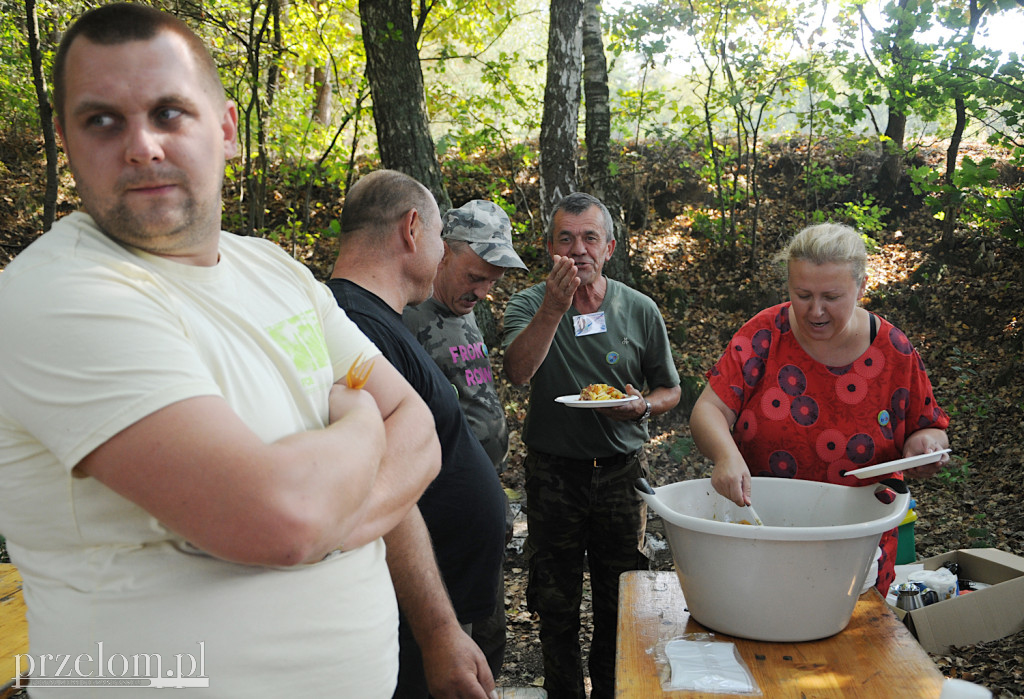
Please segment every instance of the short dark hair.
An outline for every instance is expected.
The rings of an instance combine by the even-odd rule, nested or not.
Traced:
[[[63,124],[66,90],[67,54],[74,40],[80,36],[96,44],[110,46],[136,41],[151,40],[163,31],[171,32],[183,38],[199,64],[205,68],[219,95],[223,96],[224,92],[217,65],[205,44],[183,21],[173,15],[146,5],[131,3],[119,2],[98,7],[86,12],[77,19],[65,33],[59,45],[54,61],[52,78],[54,107],[59,121]]]
[[[434,200],[429,190],[414,178],[399,171],[383,169],[365,175],[354,184],[346,196],[340,219],[340,233],[343,238],[355,232],[376,234],[382,237],[390,232],[390,226],[413,208],[422,213],[430,210],[430,205]]]
[[[597,198],[589,194],[581,192],[574,192],[564,197],[557,203],[552,211],[548,225],[547,238],[549,242],[553,240],[555,215],[563,211],[570,215],[579,215],[594,207],[598,207],[601,213],[605,231],[605,241],[607,242],[615,239],[614,226],[610,212],[604,204]]]

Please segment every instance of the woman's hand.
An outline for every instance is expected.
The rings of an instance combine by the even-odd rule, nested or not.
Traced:
[[[925,428],[912,433],[905,441],[903,452],[903,458],[939,451],[948,448],[949,442],[945,431],[933,428]],[[927,464],[904,471],[905,477],[920,478],[925,478],[933,476],[944,468],[949,461],[949,454],[943,454],[939,460],[931,464]]]
[[[749,469],[737,451],[734,456],[716,461],[711,477],[712,486],[717,492],[741,507],[751,504],[751,478]]]
[[[731,429],[737,417],[714,392],[709,385],[705,386],[691,413],[690,422],[691,433],[699,450],[715,464],[711,478],[712,485],[717,492],[742,507],[750,504],[751,484],[750,472],[732,437]]]

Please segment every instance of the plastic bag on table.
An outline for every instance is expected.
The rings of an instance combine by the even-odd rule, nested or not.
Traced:
[[[670,671],[662,674],[662,690],[667,691],[689,690],[707,693],[738,694],[757,696],[762,694],[753,677],[733,643],[714,640],[714,634],[687,634],[664,642],[659,655]]]

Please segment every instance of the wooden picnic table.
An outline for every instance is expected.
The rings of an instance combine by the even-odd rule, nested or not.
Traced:
[[[12,688],[16,665],[15,656],[28,652],[28,638],[24,599],[22,593],[22,581],[16,567],[10,564],[0,564],[0,699],[5,699],[16,691]]]
[[[742,695],[681,691],[663,692],[659,669],[664,667],[667,677],[667,663],[656,663],[656,653],[650,651],[660,642],[686,634],[713,633],[715,641],[733,641],[764,697],[812,699],[853,697],[887,699],[894,697],[939,698],[944,678],[922,647],[874,589],[859,598],[848,626],[839,633],[826,639],[796,643],[765,642],[742,639],[710,631],[690,618],[675,572],[631,571],[620,577],[620,590],[615,682],[617,699],[723,699]]]

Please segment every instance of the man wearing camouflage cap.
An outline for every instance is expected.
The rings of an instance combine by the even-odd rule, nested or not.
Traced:
[[[503,407],[495,389],[488,350],[472,310],[509,268],[527,269],[512,246],[510,222],[505,212],[493,202],[473,200],[458,208],[449,210],[443,217],[444,256],[438,267],[431,297],[419,305],[405,307],[403,321],[453,385],[471,428],[492,461],[498,473],[504,471],[508,446],[508,432]],[[473,625],[472,635],[487,657],[492,673],[497,677],[502,664],[505,646],[505,609],[500,603],[489,620]],[[507,539],[511,534],[511,515],[506,502]]]

